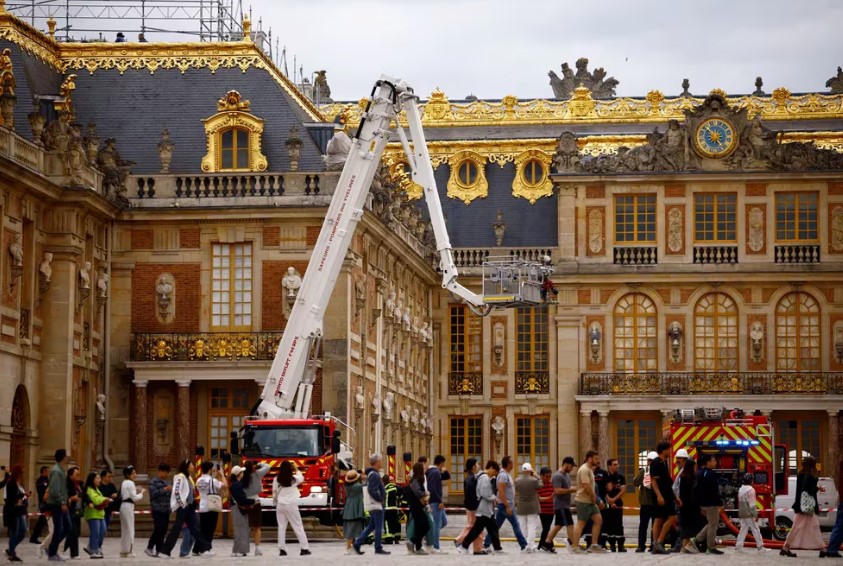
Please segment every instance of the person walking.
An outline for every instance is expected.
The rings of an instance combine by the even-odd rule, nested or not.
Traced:
[[[363,498],[363,491],[364,487],[361,481],[361,476],[357,471],[352,469],[345,474],[344,481],[346,488],[346,499],[343,509],[342,517],[343,521],[343,535],[346,542],[346,555],[353,552],[352,546],[355,540],[363,531],[365,520],[365,516]]]
[[[92,559],[102,559],[103,555],[101,545],[102,537],[102,533],[105,527],[104,519],[105,513],[105,508],[109,505],[110,501],[103,496],[99,489],[102,480],[98,472],[92,472],[87,475],[83,488],[84,490],[86,505],[84,511],[84,517],[88,525],[89,531],[89,542],[86,550]]]
[[[817,513],[819,508],[817,498],[819,480],[818,476],[816,459],[810,456],[804,458],[799,472],[797,476],[795,498],[792,508],[795,514],[794,523],[780,552],[782,556],[797,557],[791,549],[820,550],[820,557],[826,557],[825,547],[820,528]]]
[[[583,552],[578,543],[587,522],[591,520],[592,524],[591,537],[592,543],[587,552],[596,553],[606,552],[604,548],[598,544],[602,522],[602,518],[598,504],[598,498],[595,487],[594,469],[599,466],[599,454],[593,450],[586,452],[585,460],[578,470],[576,477],[576,494],[574,500],[576,504],[577,520],[575,531],[569,549],[576,554]]]
[[[67,472],[68,511],[70,517],[71,527],[68,531],[64,544],[65,557],[75,558],[79,556],[79,538],[81,535],[81,521],[84,515],[85,504],[83,500],[84,491],[81,479],[81,473],[78,467],[70,467]]]
[[[527,546],[527,542],[520,528],[514,509],[514,500],[515,496],[514,485],[514,479],[511,474],[514,467],[513,457],[505,455],[501,462],[501,469],[496,478],[497,494],[498,501],[496,509],[495,520],[499,530],[505,521],[509,522],[521,550],[524,550]],[[491,535],[487,534],[484,544],[484,548],[488,550],[491,543]]]
[[[826,557],[841,558],[840,549],[843,542],[843,499],[839,499],[837,510],[836,520],[829,539],[825,554]],[[838,469],[838,495],[843,489],[843,460],[841,460]]]
[[[201,465],[201,474],[196,483],[196,489],[200,496],[198,512],[200,529],[207,544],[204,554],[208,556],[214,556],[213,541],[221,507],[211,502],[212,498],[217,503],[221,503],[221,495],[225,485],[225,479],[218,465],[211,461],[204,461]],[[194,554],[198,553],[194,549]]]
[[[378,454],[374,454],[369,458],[370,466],[366,471],[367,477],[366,485],[363,492],[364,500],[364,510],[369,512],[369,524],[352,544],[352,548],[356,554],[365,554],[361,547],[370,533],[374,533],[375,554],[384,555],[392,554],[383,548],[382,539],[384,516],[385,489],[381,480],[379,471],[382,466],[382,457]]]
[[[553,508],[554,514],[554,524],[545,540],[545,548],[551,552],[555,552],[554,545],[554,538],[564,526],[567,534],[566,544],[567,550],[572,550],[572,541],[574,537],[574,523],[571,511],[571,496],[576,493],[577,489],[571,486],[570,474],[575,465],[574,457],[566,456],[560,468],[551,478],[554,494]]]
[[[412,478],[404,492],[414,524],[414,530],[411,538],[407,543],[408,553],[414,554],[425,555],[429,553],[422,548],[422,544],[429,529],[429,525],[426,517],[425,506],[429,504],[430,494],[425,489],[424,478],[425,480],[425,472],[423,464],[417,462],[413,467],[413,473]]]
[[[289,522],[297,538],[300,548],[300,555],[304,556],[311,554],[298,507],[298,502],[300,495],[298,486],[305,480],[292,460],[283,460],[281,464],[277,475],[273,483],[273,499],[276,505],[276,514],[278,525],[278,540],[279,556],[287,556],[286,543],[286,530]]]
[[[723,504],[719,491],[719,485],[716,472],[717,460],[712,454],[700,456],[699,469],[697,476],[697,482],[694,494],[701,513],[706,519],[706,524],[697,534],[692,542],[705,540],[707,547],[706,553],[718,555],[724,553],[716,548],[716,536],[720,514]]]
[[[647,456],[646,466],[640,468],[633,481],[634,487],[638,490],[639,514],[638,543],[635,553],[642,553],[646,551],[647,534],[651,527],[653,520],[653,512],[656,501],[651,482],[650,469],[652,461],[659,457],[655,451],[650,451]],[[651,538],[651,551],[655,542],[655,538]]]
[[[539,536],[538,550],[551,553],[555,553],[553,546],[548,547],[546,541],[551,529],[553,525],[554,513],[553,509],[554,489],[552,482],[553,470],[546,466],[541,468],[540,473],[540,477],[542,484],[537,493],[539,500],[540,507],[539,514],[542,530]]]
[[[500,472],[500,464],[492,459],[486,463],[485,471],[477,477],[477,496],[479,501],[475,522],[468,534],[464,537],[462,543],[457,549],[458,554],[468,554],[468,548],[478,538],[484,529],[488,531],[494,553],[503,553],[500,543],[497,524],[494,518],[496,498],[495,491],[492,486],[492,482]],[[489,551],[483,551],[484,555]]]
[[[606,494],[604,501],[606,507],[602,512],[604,522],[603,529],[611,552],[626,552],[623,522],[623,496],[626,492],[626,478],[619,470],[619,461],[615,458],[610,458],[607,462],[607,481]]]
[[[741,526],[737,538],[735,547],[737,552],[742,552],[747,534],[750,529],[757,549],[760,553],[766,551],[757,521],[758,511],[756,503],[757,499],[756,492],[752,485],[754,479],[752,473],[745,473],[743,477],[742,485],[738,493],[738,507]]]
[[[399,512],[399,499],[398,488],[394,481],[394,478],[385,473],[383,480],[385,492],[384,523],[384,542],[388,544],[399,544],[401,537],[401,526]]]
[[[477,495],[477,475],[479,471],[479,466],[476,458],[468,458],[465,463],[463,488],[464,500],[463,505],[466,511],[466,523],[463,529],[454,541],[455,547],[459,547],[470,531],[476,522],[477,510],[480,502]],[[485,553],[482,549],[482,541],[478,536],[473,542],[473,553],[478,554]]]
[[[161,463],[158,467],[157,477],[153,478],[149,484],[149,493],[151,512],[154,526],[153,532],[148,541],[147,547],[144,552],[147,556],[154,557],[162,550],[164,541],[168,530],[170,511],[170,495],[173,487],[168,479],[171,469],[168,463]]]
[[[194,544],[193,549],[195,553],[201,554],[211,547],[201,532],[196,514],[195,487],[192,477],[194,470],[194,463],[189,459],[185,459],[180,463],[177,474],[174,478],[170,499],[170,506],[171,512],[176,512],[172,525],[158,557],[166,559],[172,558],[171,553],[183,528],[186,527],[189,531]],[[185,540],[183,544],[183,549],[185,545],[189,548],[190,544]],[[186,553],[182,551],[181,556],[186,557]]]
[[[246,497],[254,500],[259,501],[262,489],[264,476],[271,470],[268,464],[261,462],[256,465],[254,461],[247,461],[243,467],[244,471],[242,482],[244,486]],[[261,543],[262,533],[261,529],[262,523],[262,508],[259,504],[251,507],[248,518],[249,522],[249,526],[255,545],[254,556],[262,556]]]
[[[679,514],[680,553],[699,553],[694,538],[699,529],[700,510],[695,497],[696,481],[696,463],[687,457],[681,472],[677,475],[679,479],[678,500],[682,502]]]
[[[49,481],[49,472],[50,468],[47,466],[41,466],[35,486],[36,488],[37,502],[39,514],[38,518],[30,534],[29,542],[32,544],[41,544],[40,538],[43,531],[49,524],[45,499]]]
[[[123,473],[124,479],[120,488],[120,502],[121,539],[120,558],[136,556],[133,552],[133,545],[135,533],[135,504],[142,499],[144,492],[142,487],[136,486],[135,481],[137,477],[137,473],[134,467],[130,465],[123,468]]]
[[[109,506],[105,509],[103,538],[100,542],[100,549],[103,545],[105,536],[114,517],[118,514],[121,504],[118,487],[113,483],[113,472],[108,468],[104,468],[100,474],[101,478],[100,491],[104,497],[110,501]]]
[[[525,535],[527,545],[523,551],[531,554],[537,550],[536,537],[540,521],[539,517],[540,505],[538,491],[543,484],[529,462],[522,463],[520,476],[515,481],[515,511],[522,531]]]
[[[683,449],[676,450],[674,457],[674,467],[677,471],[672,487],[672,491],[675,498],[675,507],[677,515],[677,522],[681,522],[682,504],[682,500],[679,494],[680,475],[689,457],[687,450]],[[682,537],[677,537],[673,548],[673,552],[680,552],[682,548]]]
[[[247,497],[243,480],[245,468],[238,466],[234,466],[231,471],[230,485],[231,515],[234,534],[234,538],[231,557],[236,558],[246,557],[249,553],[250,547],[250,536],[249,515],[252,508],[256,505],[260,506],[259,499]]]
[[[653,510],[654,521],[652,539],[653,537],[653,554],[668,554],[664,547],[664,542],[675,524],[676,517],[675,498],[672,488],[673,484],[668,463],[670,448],[670,442],[662,442],[657,445],[656,451],[657,457],[651,461],[650,470],[651,486],[656,497],[656,504]]]
[[[440,547],[440,532],[447,524],[447,519],[443,497],[442,471],[445,467],[446,458],[442,455],[436,455],[432,466],[427,469],[424,475],[427,480],[427,484],[426,488],[429,495],[429,505],[433,520],[432,539],[432,553],[437,554],[443,553]]]
[[[17,547],[27,534],[27,515],[28,495],[23,484],[24,468],[20,463],[12,466],[11,471],[5,480],[5,494],[3,510],[3,525],[8,528],[8,546],[5,553],[10,562],[22,562],[16,551]]]
[[[67,472],[64,470],[68,460],[68,455],[65,449],[57,449],[54,458],[56,463],[50,471],[47,495],[47,503],[53,523],[53,532],[48,551],[48,561],[64,561],[58,554],[59,546],[65,539],[72,526],[68,509]]]

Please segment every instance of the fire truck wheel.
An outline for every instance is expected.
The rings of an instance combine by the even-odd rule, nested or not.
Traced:
[[[776,540],[785,541],[792,527],[792,522],[788,517],[780,516],[775,518],[775,528],[773,532],[773,535]]]

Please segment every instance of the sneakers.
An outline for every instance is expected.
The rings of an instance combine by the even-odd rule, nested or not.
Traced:
[[[156,555],[154,550],[149,548],[144,549],[144,554],[150,557],[155,557]],[[90,554],[90,552],[87,548],[83,549],[89,554]]]
[[[689,544],[682,547],[680,552],[683,553],[693,554],[697,554],[700,552],[699,551],[694,544],[690,543]],[[742,551],[740,549],[736,549],[737,553]]]
[[[488,554],[499,555],[503,555],[507,553],[502,549],[492,549],[486,552],[490,553]]]
[[[242,553],[233,552],[230,556],[233,558],[246,557],[247,555],[248,554]]]
[[[48,557],[48,561],[49,561],[63,562],[67,560],[60,555],[58,554]]]
[[[279,556],[286,556],[287,554],[286,550],[282,549],[279,549]],[[359,553],[362,554],[362,552]]]
[[[301,549],[300,554],[302,556],[310,555],[312,554],[310,550],[308,549]]]
[[[571,546],[573,547],[569,547],[571,553],[577,555],[582,554],[586,554],[586,551],[581,548],[582,547],[576,546]]]
[[[587,551],[589,553],[606,553],[606,549],[602,546],[596,545],[593,544]]]
[[[382,548],[380,549],[376,549],[375,552],[376,555],[389,555],[392,553]],[[419,553],[418,551],[417,554]]]
[[[668,553],[665,549],[662,543],[659,542],[654,545],[652,553],[655,554],[668,554]],[[693,544],[693,539],[692,542]]]
[[[725,553],[716,548],[709,548],[706,553],[707,554],[717,555],[721,555]]]
[[[421,548],[414,551],[415,556],[416,555],[429,555],[430,553],[423,548]]]
[[[103,559],[104,557],[102,553],[103,552],[96,552],[98,553],[91,554],[91,559]]]
[[[365,553],[364,552],[356,542],[352,544],[352,547],[355,553],[359,555],[363,555]]]
[[[256,546],[254,552],[254,556],[262,556],[263,554],[260,548]]]
[[[457,545],[456,552],[460,555],[466,555],[468,554],[468,550],[464,548],[460,545]]]
[[[414,543],[407,541],[406,546],[408,555],[409,554],[415,554],[415,550]]]

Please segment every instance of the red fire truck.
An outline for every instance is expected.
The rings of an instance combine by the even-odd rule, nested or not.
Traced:
[[[698,460],[701,455],[711,454],[717,459],[717,469],[720,479],[720,490],[726,516],[731,520],[725,524],[732,530],[731,519],[736,519],[738,511],[737,496],[745,473],[751,473],[759,507],[759,523],[765,536],[769,536],[774,525],[774,513],[775,495],[787,493],[788,483],[787,447],[774,442],[774,429],[769,417],[745,414],[739,410],[706,407],[676,410],[667,432],[671,445],[671,461],[678,450],[685,449],[691,458]],[[679,469],[674,469],[674,475],[679,473]]]

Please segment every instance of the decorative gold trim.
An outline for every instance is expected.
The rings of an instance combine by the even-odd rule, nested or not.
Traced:
[[[703,104],[704,98],[694,97],[666,97],[658,91],[652,91],[644,98],[619,98],[594,101],[588,91],[575,93],[571,100],[549,100],[539,99],[519,101],[510,95],[500,102],[478,100],[465,103],[449,102],[443,92],[436,90],[422,106],[424,126],[429,127],[491,126],[512,125],[563,125],[593,123],[665,123],[670,119],[684,121],[684,111]],[[830,95],[813,93],[795,96],[782,87],[769,96],[745,96],[725,97],[730,107],[739,109],[746,108],[750,119],[759,113],[763,119],[786,120],[843,119],[843,94]],[[323,114],[330,120],[345,108],[346,103],[335,103],[319,107]],[[349,122],[353,127],[360,123],[361,108],[357,105],[351,105]],[[406,125],[406,121],[400,118],[401,124]]]
[[[550,166],[552,162],[552,157],[548,153],[538,150],[530,149],[517,156],[514,161],[515,163],[516,171],[512,186],[513,196],[527,199],[533,205],[539,198],[553,195],[553,183],[550,178]],[[541,183],[534,185],[529,184],[525,178],[525,173],[524,169],[527,164],[534,160],[539,161],[543,167],[543,178]]]
[[[267,170],[267,159],[261,150],[261,140],[264,127],[264,120],[251,114],[249,101],[243,100],[237,91],[232,90],[218,101],[218,113],[208,118],[203,120],[207,142],[207,154],[202,158],[201,167],[203,172],[210,173],[223,171],[221,164],[222,149],[221,144],[221,133],[228,128],[246,129],[249,134],[249,168],[245,170],[261,172]]]
[[[51,38],[24,21],[19,19],[7,12],[2,12],[0,16],[0,39],[13,43],[55,69],[59,71],[63,70],[61,59],[58,54],[59,50],[59,44]]]
[[[488,195],[488,182],[486,178],[485,169],[486,160],[483,156],[476,152],[467,150],[454,154],[448,161],[450,168],[450,175],[447,184],[447,193],[450,198],[456,198],[461,200],[467,205],[477,198],[486,198]],[[478,170],[478,177],[476,182],[470,186],[466,186],[460,183],[458,179],[458,171],[461,164],[467,161],[474,163]]]

